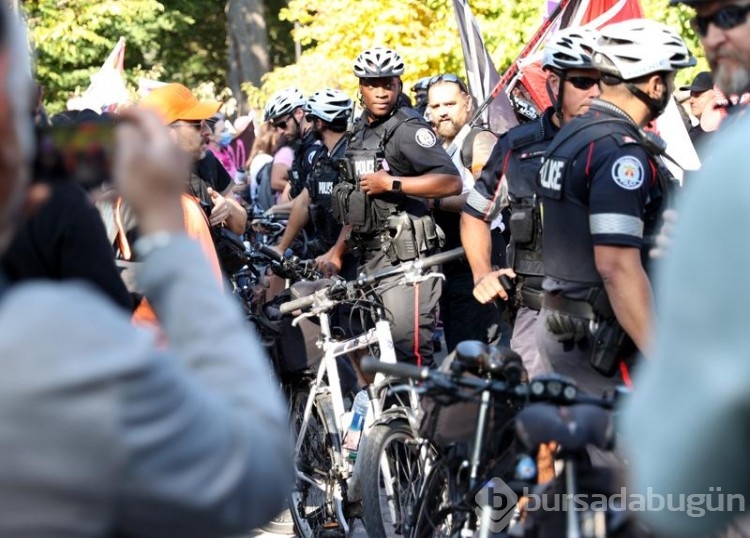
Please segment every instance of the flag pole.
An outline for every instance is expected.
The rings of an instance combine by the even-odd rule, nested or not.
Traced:
[[[499,94],[509,82],[518,74],[519,68],[519,62],[532,52],[549,31],[553,24],[560,16],[571,1],[572,0],[561,0],[553,12],[543,23],[537,32],[526,45],[519,54],[515,60],[502,76],[487,98],[478,108],[475,112],[469,124],[473,126],[478,122],[484,112],[490,104]]]

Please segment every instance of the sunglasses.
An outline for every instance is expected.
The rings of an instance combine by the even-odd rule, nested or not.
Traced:
[[[570,83],[573,87],[579,90],[588,90],[599,83],[600,79],[591,77],[579,76],[574,76],[572,77],[566,77],[566,81]]]
[[[286,119],[280,121],[276,121],[272,123],[272,126],[276,129],[278,129],[285,130],[287,126],[290,119],[288,116]]]
[[[211,122],[207,120],[181,120],[171,124],[171,127],[177,127],[186,126],[191,127],[201,132],[205,126],[212,129],[215,122]]]
[[[433,77],[428,80],[427,90],[435,84],[442,82],[448,82],[457,84],[463,93],[469,93],[467,86],[457,75],[450,73],[433,76]]]
[[[709,24],[712,23],[719,28],[723,30],[729,30],[742,24],[746,21],[748,13],[750,13],[750,4],[744,5],[730,4],[721,8],[712,14],[707,16],[695,16],[692,20],[692,26],[699,35],[703,37],[707,36]]]

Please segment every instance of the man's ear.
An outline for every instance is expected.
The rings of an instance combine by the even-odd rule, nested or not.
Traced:
[[[560,79],[559,75],[549,70],[547,78],[547,83],[550,87],[556,99],[557,99],[558,95]]]
[[[648,78],[646,92],[651,98],[658,99],[663,93],[667,91],[667,86],[666,82],[662,76],[658,74],[655,74]]]

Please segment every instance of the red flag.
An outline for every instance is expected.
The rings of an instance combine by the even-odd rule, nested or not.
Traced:
[[[560,17],[558,29],[587,25],[599,29],[607,25],[629,19],[643,17],[643,11],[638,0],[580,0],[566,5]],[[537,111],[541,112],[551,104],[545,88],[546,74],[541,68],[540,59],[536,58],[532,62],[520,67],[521,73],[514,82],[520,82],[520,88],[514,88],[511,82],[511,90],[526,97],[536,105]],[[529,57],[536,56],[544,41],[540,39],[536,48]]]

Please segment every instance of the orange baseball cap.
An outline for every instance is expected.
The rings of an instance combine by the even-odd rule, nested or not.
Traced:
[[[205,120],[216,114],[221,106],[219,102],[200,102],[190,90],[182,84],[171,83],[153,90],[139,102],[139,106],[158,112],[164,123],[168,125],[179,120],[190,121]]]

